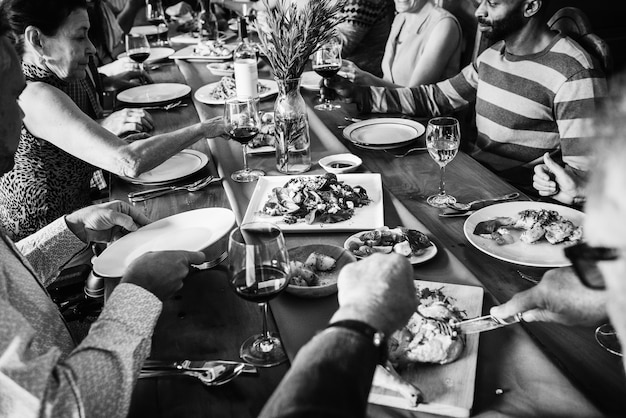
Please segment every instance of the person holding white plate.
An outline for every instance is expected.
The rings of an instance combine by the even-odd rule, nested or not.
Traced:
[[[130,142],[120,139],[117,135],[151,130],[153,126],[150,115],[142,109],[125,109],[97,122],[103,114],[86,70],[88,61],[95,51],[87,35],[90,25],[84,0],[7,0],[2,3],[2,10],[8,19],[22,59],[22,69],[28,82],[20,97],[20,104],[25,114],[15,167],[0,179],[0,222],[12,238],[24,238],[55,219],[90,203],[89,191],[91,175],[99,168],[115,174],[133,178],[155,167],[200,139],[222,135],[224,130],[221,116],[169,133],[149,137],[144,132],[131,138],[144,140]]]

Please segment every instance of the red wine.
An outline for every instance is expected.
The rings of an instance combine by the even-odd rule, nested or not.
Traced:
[[[228,133],[229,133],[230,138],[242,144],[245,144],[251,141],[258,133],[258,128],[248,127],[243,127],[239,128],[235,128],[231,129]]]
[[[264,302],[270,300],[281,292],[286,286],[288,282],[286,273],[282,270],[269,266],[256,266],[254,274],[255,283],[250,287],[246,286],[246,270],[243,270],[233,277],[231,281],[231,286],[239,296],[247,300],[255,302]]]
[[[317,74],[324,78],[330,78],[335,75],[339,71],[341,67],[336,65],[326,65],[322,66],[314,66],[313,69]]]
[[[142,63],[143,62],[149,57],[150,53],[148,52],[140,52],[136,53],[130,53],[129,56],[132,60],[138,63]]]

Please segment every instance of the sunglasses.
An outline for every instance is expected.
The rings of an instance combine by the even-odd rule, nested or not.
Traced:
[[[572,264],[574,270],[583,285],[589,288],[599,290],[605,289],[605,281],[600,271],[597,266],[597,261],[609,261],[618,259],[620,254],[619,249],[602,247],[592,247],[584,243],[579,243],[564,249],[565,255]]]

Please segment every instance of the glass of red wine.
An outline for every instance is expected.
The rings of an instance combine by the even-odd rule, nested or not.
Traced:
[[[168,27],[166,17],[163,6],[162,0],[146,0],[146,18],[149,23],[155,27],[156,35],[153,40],[155,46],[168,46]]]
[[[267,319],[268,301],[276,296],[286,288],[290,272],[288,254],[282,232],[275,224],[263,222],[245,223],[231,232],[229,239],[229,263],[230,285],[237,295],[246,300],[258,303],[261,308],[263,317],[263,329],[261,334],[254,335],[244,341],[240,349],[240,357],[245,361],[260,367],[270,367],[283,363],[287,359],[281,342],[278,336],[268,330]]]
[[[312,57],[312,68],[317,74],[326,79],[333,77],[341,68],[342,63],[341,52],[342,46],[340,40],[332,37],[331,41],[321,45]],[[334,96],[332,89],[322,87],[320,90],[321,98],[324,102],[313,107],[317,110],[329,111],[342,107],[332,103]]]
[[[236,171],[231,174],[231,178],[237,182],[250,182],[258,180],[258,178],[265,175],[264,171],[257,169],[249,169],[247,159],[247,144],[258,134],[261,124],[258,109],[258,99],[250,97],[241,98],[234,97],[226,100],[224,110],[224,119],[225,131],[231,139],[242,144],[243,150],[243,169]]]
[[[145,35],[141,34],[136,34],[130,33],[125,35],[125,40],[126,52],[129,58],[136,63],[140,71],[145,71],[143,62],[147,60],[150,54],[150,46],[147,39]]]

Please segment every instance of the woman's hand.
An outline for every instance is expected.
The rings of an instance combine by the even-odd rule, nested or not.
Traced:
[[[106,90],[122,91],[130,88],[153,83],[153,82],[149,75],[144,71],[127,71],[122,73],[110,76],[106,76],[102,77],[103,87]]]
[[[127,108],[112,113],[112,114],[100,121],[101,126],[118,136],[130,133],[151,131],[154,127],[152,118],[149,113],[140,108],[136,109],[131,108]]]
[[[349,60],[343,59],[341,68],[337,74],[337,75],[346,79],[355,84],[366,85],[372,84],[371,81],[372,75],[369,73],[360,69],[359,67]]]
[[[225,126],[223,121],[223,117],[217,116],[202,122],[201,122],[205,137],[210,138],[214,138],[223,136],[227,136],[225,130]]]

